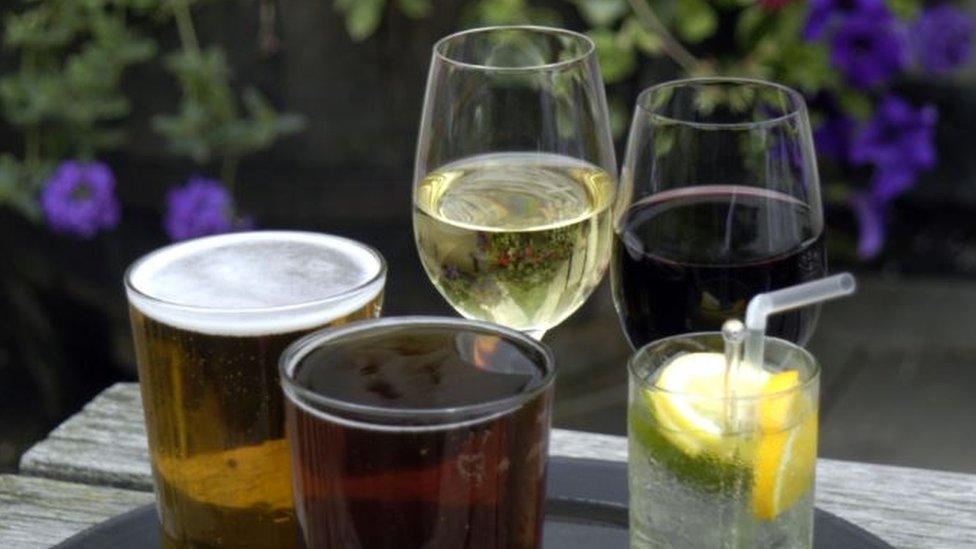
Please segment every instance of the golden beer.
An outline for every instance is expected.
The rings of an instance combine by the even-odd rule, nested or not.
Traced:
[[[283,399],[278,379],[277,361],[285,347],[300,336],[324,327],[379,315],[386,268],[377,252],[352,240],[323,234],[267,231],[209,237],[163,248],[136,262],[125,276],[161,527],[165,546],[185,548],[224,547],[296,547],[298,542],[292,502],[289,449],[284,432]]]

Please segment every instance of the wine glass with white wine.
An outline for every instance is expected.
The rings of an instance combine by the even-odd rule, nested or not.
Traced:
[[[420,127],[414,177],[413,212],[415,238],[422,264],[437,289],[458,312],[468,318],[491,321],[540,337],[579,308],[602,279],[609,261],[612,232],[612,205],[617,191],[616,166],[604,91],[592,41],[584,35],[560,29],[519,26],[475,29],[448,36],[435,44]]]

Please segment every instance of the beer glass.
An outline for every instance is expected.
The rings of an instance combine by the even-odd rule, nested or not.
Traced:
[[[483,322],[431,317],[405,317],[364,321],[310,335],[289,347],[281,361],[282,386],[286,396],[287,431],[291,443],[296,515],[307,547],[329,549],[527,549],[540,547],[554,372],[553,356],[546,347],[520,332]]]
[[[130,267],[125,275],[162,537],[165,547],[296,547],[297,542],[284,425],[283,400],[275,367],[286,345],[315,329],[379,315],[385,278],[385,261],[375,250],[352,240],[324,234],[268,231],[214,236],[171,245],[144,256]]]

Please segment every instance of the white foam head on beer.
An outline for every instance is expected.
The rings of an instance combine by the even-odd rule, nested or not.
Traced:
[[[315,328],[358,310],[376,297],[384,285],[382,260],[373,250],[349,239],[326,234],[285,231],[258,231],[208,237],[168,246],[146,256],[134,264],[129,274],[128,296],[131,304],[147,316],[177,328],[217,335],[240,336],[282,333]]]

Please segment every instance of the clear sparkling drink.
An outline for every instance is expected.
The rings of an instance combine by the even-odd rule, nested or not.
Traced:
[[[685,548],[807,548],[812,546],[814,481],[817,443],[819,370],[810,353],[783,340],[767,339],[765,363],[761,368],[744,364],[734,378],[727,379],[721,336],[715,332],[668,338],[644,347],[632,358],[628,415],[631,542],[633,549],[666,547]]]

